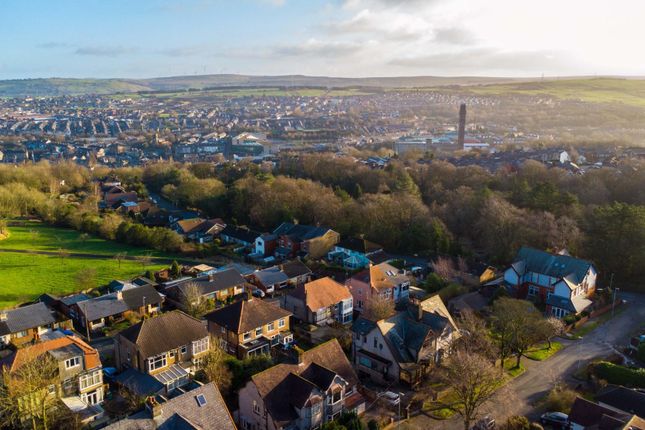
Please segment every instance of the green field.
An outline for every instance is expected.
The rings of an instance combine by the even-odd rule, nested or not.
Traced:
[[[258,97],[263,96],[281,97],[290,96],[315,97],[325,96],[330,97],[341,97],[348,96],[367,95],[372,93],[364,90],[353,88],[339,89],[305,88],[301,87],[289,89],[274,87],[256,87],[252,88],[229,89],[225,88],[220,89],[193,91],[183,91],[161,92],[150,94],[128,94],[116,95],[113,97],[124,98],[134,96],[154,98],[173,98],[194,99],[218,97],[237,97],[254,96]]]
[[[117,261],[112,257],[118,253],[124,253],[128,256],[149,255],[164,257],[158,252],[152,252],[143,248],[134,247],[89,236],[85,239],[78,231],[48,226],[41,223],[29,221],[22,226],[9,226],[9,237],[0,241],[0,250],[35,251],[30,253],[10,252],[0,252],[0,308],[11,307],[21,303],[33,300],[43,293],[61,295],[78,291],[77,276],[81,270],[90,268],[96,270],[96,287],[106,284],[115,279],[127,279],[138,275],[147,270],[158,270],[164,266],[159,264],[143,265],[137,261],[127,260]],[[88,254],[87,257],[76,256],[40,255],[33,252],[57,252],[60,248],[72,254]]]
[[[109,258],[103,259],[76,258],[70,257],[62,259],[55,256],[1,252],[0,257],[0,308],[11,307],[21,303],[33,300],[43,293],[61,295],[78,291],[76,280],[77,274],[83,269],[92,268],[96,270],[97,280],[97,286],[106,284],[115,279],[128,279],[144,272],[142,265],[135,261],[121,261],[120,266],[117,261]],[[157,270],[163,267],[160,265],[149,265],[145,269]]]
[[[11,249],[41,251],[57,251],[61,248],[69,252],[77,253],[102,254],[109,256],[113,256],[118,253],[125,252],[129,255],[145,255],[149,254],[156,257],[166,257],[163,253],[143,248],[135,247],[91,236],[85,236],[74,230],[49,226],[37,221],[19,221],[24,225],[14,226],[15,221],[10,223],[9,230],[10,234],[8,238],[0,241],[0,249]]]
[[[569,79],[516,83],[464,87],[470,92],[482,95],[493,95],[498,96],[518,94],[536,96],[543,95],[561,99],[576,100],[593,103],[619,103],[641,107],[645,106],[645,80],[639,79],[594,78],[586,79]]]

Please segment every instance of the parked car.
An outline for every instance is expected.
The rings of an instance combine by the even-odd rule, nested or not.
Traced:
[[[401,401],[399,394],[389,391],[386,392],[382,393],[381,392],[380,396],[386,403],[392,406],[398,406]]]
[[[495,419],[492,418],[488,415],[487,415],[475,423],[475,424],[472,428],[472,430],[491,430],[495,428]]]
[[[264,291],[258,288],[257,288],[253,290],[252,295],[256,297],[262,298],[266,295]]]
[[[542,425],[550,425],[555,428],[562,429],[566,429],[570,427],[569,422],[568,415],[561,412],[547,412],[542,414],[540,420]]]

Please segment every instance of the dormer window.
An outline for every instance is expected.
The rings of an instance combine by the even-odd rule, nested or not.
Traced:
[[[65,360],[65,367],[66,369],[70,369],[75,367],[80,366],[80,358],[81,357],[77,356],[69,359]]]

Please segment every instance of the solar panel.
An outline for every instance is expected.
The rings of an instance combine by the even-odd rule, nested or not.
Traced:
[[[200,394],[196,396],[196,400],[197,400],[199,406],[201,407],[205,405],[206,404],[206,400],[204,395],[202,394]]]

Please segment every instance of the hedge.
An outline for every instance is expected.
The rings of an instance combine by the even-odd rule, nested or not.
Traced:
[[[645,369],[638,369],[630,368],[603,361],[598,363],[594,367],[594,372],[596,376],[612,384],[620,385],[637,388],[645,388]]]

